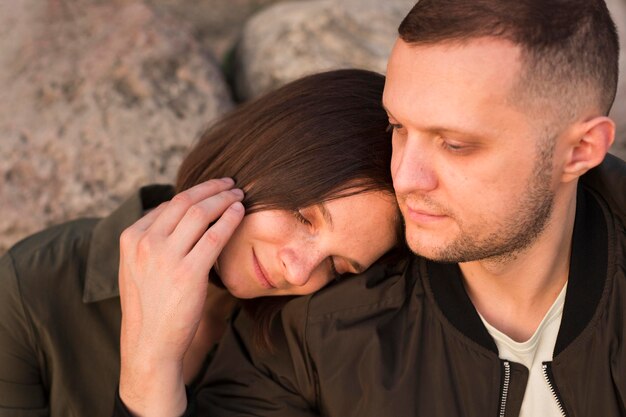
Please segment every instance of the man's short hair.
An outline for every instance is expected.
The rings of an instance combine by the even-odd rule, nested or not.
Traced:
[[[414,6],[399,27],[399,36],[407,43],[420,45],[453,42],[461,43],[482,37],[494,37],[507,40],[520,47],[522,52],[522,73],[515,96],[523,101],[523,106],[534,103],[541,105],[549,103],[560,117],[575,117],[582,109],[592,106],[605,114],[609,112],[615,98],[618,74],[619,44],[615,25],[603,0],[421,0]]]

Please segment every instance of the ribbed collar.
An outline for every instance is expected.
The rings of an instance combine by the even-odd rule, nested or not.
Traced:
[[[554,352],[554,357],[571,343],[578,334],[582,331],[592,318],[600,301],[607,277],[608,249],[609,243],[607,221],[599,202],[584,187],[578,186],[575,223],[573,234],[568,285],[562,321]],[[480,345],[496,353],[498,352],[496,345],[483,324],[464,287],[462,274],[458,264],[445,264],[426,261],[425,285],[430,288],[436,303],[450,323],[468,337]]]
[[[172,185],[150,185],[141,188],[137,191],[112,213],[98,222],[94,228],[88,255],[85,276],[83,296],[83,302],[87,303],[100,301],[119,296],[118,279],[119,255],[119,239],[122,231],[139,219],[145,211],[156,206],[162,202],[171,199],[175,193]]]

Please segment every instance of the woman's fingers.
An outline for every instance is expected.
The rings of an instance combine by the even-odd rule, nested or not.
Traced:
[[[154,222],[167,206],[168,202],[164,202],[155,208],[151,210],[146,214],[134,223],[131,227],[139,231],[144,231],[148,229]]]
[[[208,280],[207,275],[221,251],[243,218],[245,210],[240,201],[244,194],[239,190],[231,190],[233,183],[213,181],[189,190],[173,200],[149,213],[124,232],[121,241],[120,268],[120,293],[123,312],[122,318],[120,351],[122,364],[120,382],[120,393],[124,399],[132,402],[133,393],[138,399],[150,397],[152,392],[156,392],[156,396],[174,398],[179,391],[163,392],[164,388],[176,389],[184,386],[182,379],[182,360],[191,342],[201,320],[207,295]],[[146,370],[157,370],[158,374],[146,374]],[[132,392],[132,387],[143,387],[138,391]],[[150,387],[157,387],[158,391],[152,391]]]
[[[233,202],[222,215],[201,237],[186,258],[186,262],[190,263],[191,267],[198,271],[198,275],[206,277],[210,269],[214,264],[221,251],[232,235],[240,223],[244,216],[245,212],[244,206],[239,202]]]
[[[122,256],[126,255],[127,257],[130,253],[134,253],[133,249],[149,227],[155,222],[158,217],[165,209],[168,203],[169,202],[164,202],[146,214],[130,226],[124,230],[120,237],[120,250]]]
[[[154,221],[150,227],[150,231],[158,234],[167,236],[173,232],[178,224],[190,207],[210,197],[230,189],[234,186],[234,181],[228,178],[210,180],[190,188],[174,196],[160,216]]]
[[[196,243],[204,234],[212,223],[218,219],[232,204],[243,199],[244,193],[238,189],[231,189],[210,197],[191,206],[184,215],[170,236],[168,237],[170,249],[180,256],[184,256],[188,254]],[[221,246],[217,249],[221,250]]]

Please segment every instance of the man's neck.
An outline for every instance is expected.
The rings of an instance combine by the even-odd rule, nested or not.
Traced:
[[[545,229],[532,245],[522,251],[495,259],[487,259],[459,264],[469,296],[478,312],[493,326],[513,339],[520,342],[528,340],[534,333],[567,281],[569,273],[569,265],[577,196],[573,193],[566,201],[555,200],[553,213]]]

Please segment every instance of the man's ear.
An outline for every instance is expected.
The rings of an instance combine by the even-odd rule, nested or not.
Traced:
[[[613,142],[615,133],[615,124],[610,118],[603,116],[598,116],[580,123],[575,130],[568,144],[569,151],[568,156],[563,169],[563,182],[569,182],[578,178],[588,171],[601,163]]]

